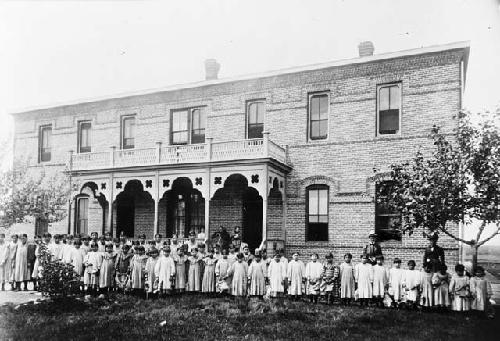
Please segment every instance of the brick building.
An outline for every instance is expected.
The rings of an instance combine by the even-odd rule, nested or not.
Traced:
[[[62,223],[70,233],[111,232],[133,236],[144,233],[151,239],[156,231],[167,237],[177,234],[183,238],[192,230],[201,238],[207,238],[222,225],[230,231],[236,226],[242,227],[243,240],[253,248],[264,245],[269,249],[284,246],[287,252],[299,250],[304,253],[332,251],[338,260],[347,251],[359,256],[370,231],[376,229],[381,237],[384,253],[390,257],[415,258],[418,262],[426,242],[421,235],[403,236],[392,226],[398,215],[375,203],[376,181],[387,179],[390,164],[411,158],[417,149],[429,152],[432,146],[427,136],[433,124],[440,125],[445,133],[451,133],[457,123],[452,117],[460,110],[469,50],[468,43],[456,43],[376,55],[370,41],[359,44],[359,58],[325,63],[227,79],[217,79],[219,64],[214,60],[206,60],[206,80],[197,83],[175,86],[152,92],[130,94],[15,113],[15,159],[28,157],[31,171],[68,171],[73,191],[67,221]],[[444,237],[440,241],[451,261],[458,258],[458,243]]]

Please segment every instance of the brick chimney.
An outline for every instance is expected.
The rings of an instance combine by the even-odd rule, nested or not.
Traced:
[[[206,74],[205,79],[208,80],[213,80],[218,79],[218,73],[220,69],[220,64],[215,60],[217,59],[206,59],[205,62],[205,72]]]
[[[372,56],[374,52],[374,46],[372,42],[370,41],[363,41],[365,42],[361,42],[358,46],[359,52],[359,57],[361,57]]]

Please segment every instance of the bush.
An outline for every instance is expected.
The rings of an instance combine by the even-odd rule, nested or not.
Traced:
[[[44,296],[61,297],[67,296],[76,293],[78,289],[78,279],[73,270],[73,266],[53,259],[52,255],[45,244],[41,242],[40,247],[40,254],[39,259],[40,269],[39,290]]]

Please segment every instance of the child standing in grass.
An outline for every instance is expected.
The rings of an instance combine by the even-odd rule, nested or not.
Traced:
[[[364,253],[361,257],[361,263],[357,264],[355,268],[355,277],[359,300],[360,302],[360,306],[368,306],[369,302],[372,298],[373,268],[371,264],[368,259],[368,255]]]
[[[403,283],[404,270],[401,267],[401,259],[396,257],[393,262],[393,267],[389,271],[389,295],[391,296],[393,307],[399,307],[402,301],[404,292],[402,287]]]
[[[133,255],[130,251],[130,245],[126,244],[123,244],[119,253],[117,257],[117,260],[115,264],[115,270],[116,276],[115,280],[117,285],[117,289],[121,290],[125,292],[127,288],[126,286],[128,281],[128,271],[130,266],[130,262]]]
[[[78,238],[74,243],[74,247],[71,253],[71,257],[70,258],[73,269],[79,281],[83,284],[84,266],[85,251],[81,248],[81,242]]]
[[[450,306],[449,293],[449,287],[450,277],[447,271],[447,266],[443,264],[438,264],[439,271],[433,274],[432,281],[434,292],[434,305],[440,309],[444,310]]]
[[[469,278],[465,274],[465,267],[461,264],[457,264],[455,267],[455,273],[452,277],[449,287],[449,291],[452,297],[452,311],[470,311],[470,282]]]
[[[470,281],[470,287],[471,293],[473,297],[471,309],[476,311],[484,313],[488,312],[490,303],[488,302],[492,295],[492,289],[491,284],[485,277],[485,270],[481,265],[476,267],[475,275]]]
[[[433,275],[432,270],[432,266],[429,262],[424,264],[424,269],[421,273],[420,286],[420,305],[425,309],[427,309],[434,306],[434,298],[432,282],[432,277]]]
[[[378,307],[383,307],[384,305],[383,301],[388,284],[388,274],[386,269],[384,265],[383,266],[384,258],[382,255],[377,255],[375,259],[376,259],[376,263],[373,267],[373,300],[374,304]]]
[[[279,297],[283,296],[284,292],[284,285],[286,278],[286,265],[281,261],[281,257],[279,253],[275,253],[274,260],[270,264],[268,270],[268,276],[270,284],[271,297]]]
[[[323,266],[321,278],[321,295],[325,296],[327,304],[331,304],[333,300],[333,294],[335,274],[336,267],[333,263],[333,255],[334,254],[330,253],[326,255],[326,262]],[[338,278],[338,273],[337,276]]]
[[[255,256],[248,269],[248,279],[250,283],[249,292],[247,293],[251,296],[262,298],[266,293],[266,285],[265,281],[267,274],[267,268],[266,264],[262,261],[260,253],[256,253]]]
[[[215,272],[217,281],[217,292],[224,294],[229,292],[231,287],[231,278],[227,276],[230,266],[228,259],[228,253],[227,249],[222,249],[222,258],[218,260],[215,268]]]
[[[171,250],[168,246],[167,248],[165,248],[162,256],[158,260],[155,265],[154,271],[156,279],[158,283],[157,287],[163,295],[170,294],[172,290],[172,287],[175,282],[176,266],[174,261],[170,255]]]
[[[307,287],[306,285],[306,291],[309,297],[310,302],[317,303],[320,292],[321,277],[323,270],[323,266],[318,260],[318,254],[311,254],[311,262],[307,263],[305,273]]]
[[[210,248],[206,257],[202,260],[204,263],[204,271],[202,283],[202,292],[207,293],[215,293],[215,268],[217,261],[214,257],[214,250]]]
[[[145,254],[145,249],[143,245],[136,245],[134,255],[131,260],[130,265],[130,278],[131,288],[134,294],[139,295],[143,292],[145,285],[145,266],[148,258]]]
[[[236,262],[232,264],[230,268],[226,277],[232,276],[232,280],[231,295],[239,297],[245,297],[247,294],[247,286],[248,268],[248,264],[244,261],[244,257],[242,253],[238,253]]]
[[[348,253],[344,255],[344,262],[340,265],[341,288],[341,298],[342,302],[346,305],[350,305],[355,293],[355,283],[354,268],[352,264],[352,254]]]
[[[158,261],[159,255],[159,250],[154,246],[150,248],[149,254],[149,258],[147,260],[145,268],[146,277],[146,281],[145,285],[146,289],[147,297],[152,294],[154,294],[157,290],[156,286],[158,282],[155,272],[155,267]]]
[[[105,247],[105,252],[102,256],[102,261],[100,270],[99,283],[99,287],[101,292],[108,293],[114,286],[114,281],[113,283],[115,266],[116,255],[114,251],[113,243],[107,243]]]
[[[175,249],[177,250],[176,254],[173,258],[176,266],[175,289],[176,293],[181,293],[185,291],[186,287],[186,268],[188,257],[184,254],[185,248],[182,246]]]
[[[199,263],[200,261],[197,254],[197,248],[191,248],[191,254],[188,258],[189,269],[188,270],[188,275],[187,292],[196,292],[200,291],[200,272]]]
[[[418,301],[419,290],[420,284],[421,274],[419,270],[415,270],[416,264],[414,260],[410,260],[407,264],[409,268],[405,271],[403,279],[403,286],[405,290],[406,296],[406,304],[407,308],[415,308]]]
[[[99,282],[99,271],[101,266],[102,260],[102,256],[100,252],[98,252],[98,247],[97,243],[92,243],[90,250],[87,254],[84,261],[85,269],[84,285],[86,288],[87,294],[97,293]]]
[[[292,260],[288,264],[287,269],[288,289],[288,293],[293,299],[298,300],[302,296],[303,290],[303,281],[305,277],[305,267],[303,263],[299,258],[299,253],[295,251],[292,256]]]

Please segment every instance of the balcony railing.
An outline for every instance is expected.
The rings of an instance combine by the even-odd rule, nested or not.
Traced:
[[[98,152],[75,154],[71,151],[70,160],[70,170],[89,170],[138,166],[184,164],[207,162],[251,159],[264,158],[271,158],[282,163],[286,163],[286,152],[284,148],[269,140],[268,133],[264,133],[264,138],[233,141],[217,142],[213,143],[211,138],[207,138],[207,142],[202,144],[184,145],[163,146],[158,142],[155,147],[151,148],[117,150],[113,146],[109,152]]]

